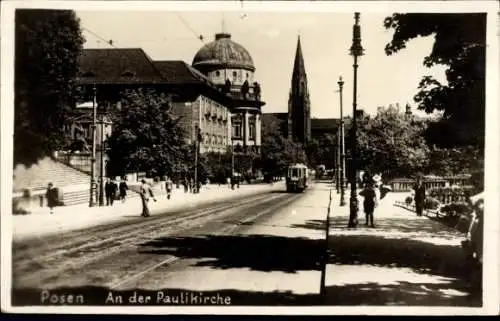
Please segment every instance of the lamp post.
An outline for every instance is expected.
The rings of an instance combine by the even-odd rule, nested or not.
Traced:
[[[336,144],[335,157],[334,161],[335,167],[335,171],[336,191],[338,195],[340,192],[340,173],[339,169],[340,163],[339,158],[340,160],[340,131],[338,127],[336,136],[337,140]]]
[[[355,23],[353,26],[353,41],[350,49],[350,53],[354,58],[353,71],[354,69],[353,90],[353,118],[351,140],[351,151],[352,155],[351,160],[351,177],[350,214],[348,226],[350,228],[356,227],[358,223],[358,219],[357,215],[358,209],[356,173],[356,148],[357,140],[356,136],[357,128],[356,119],[357,97],[357,79],[358,57],[363,55],[364,50],[361,44],[361,32],[359,22],[360,13],[357,11],[354,15]]]
[[[198,183],[198,162],[200,147],[200,143],[202,139],[201,132],[201,128],[197,125],[195,125],[195,156],[194,177],[194,193],[198,193],[199,192]]]
[[[105,171],[105,166],[104,155],[107,150],[107,144],[104,139],[106,126],[113,124],[105,118],[105,114],[102,114],[99,121],[100,129],[100,138],[99,136],[100,142],[100,173],[99,196],[99,206],[104,206],[104,177],[107,176],[107,169]],[[107,168],[107,164],[106,167]]]
[[[340,206],[345,206],[345,191],[344,187],[345,183],[345,157],[344,130],[343,107],[343,101],[342,97],[344,81],[343,82],[342,77],[340,77],[338,83],[339,87],[340,103],[340,168],[339,166],[340,172],[340,188],[341,192],[340,199]]]
[[[94,207],[94,197],[96,188],[95,173],[96,151],[96,122],[97,124],[96,113],[97,106],[96,97],[96,87],[94,83],[93,88],[93,98],[92,121],[92,126],[91,124],[92,132],[92,144],[91,167],[91,175],[90,190],[89,207]]]

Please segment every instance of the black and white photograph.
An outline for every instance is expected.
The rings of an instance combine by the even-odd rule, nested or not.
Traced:
[[[497,1],[412,1],[282,2],[245,0],[224,2],[132,1],[6,1],[1,4],[2,139],[1,164],[2,310],[15,313],[95,313],[200,314],[499,314],[499,297],[498,110],[499,10]]]

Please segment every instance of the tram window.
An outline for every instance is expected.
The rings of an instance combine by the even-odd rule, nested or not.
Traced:
[[[293,177],[297,177],[298,175],[298,169],[294,168],[296,169],[292,169],[292,175]]]

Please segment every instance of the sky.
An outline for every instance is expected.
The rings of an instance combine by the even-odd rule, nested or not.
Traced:
[[[230,33],[233,41],[245,47],[252,57],[256,68],[255,78],[262,86],[262,99],[267,103],[263,108],[264,113],[287,111],[292,71],[298,36],[300,36],[308,81],[311,105],[311,116],[317,118],[336,118],[340,116],[340,101],[337,82],[341,75],[344,81],[343,100],[344,115],[352,115],[353,91],[353,57],[348,54],[352,39],[353,14],[338,12],[282,12],[210,11],[204,12],[182,11],[76,11],[80,19],[86,41],[84,48],[112,48],[102,40],[112,39],[115,47],[121,48],[140,47],[154,60],[182,60],[191,64],[196,53],[204,44],[214,40],[215,34],[224,31]],[[385,56],[384,46],[391,40],[393,31],[383,28],[383,19],[392,13],[361,13],[360,23],[362,39],[365,55],[359,59],[358,78],[358,108],[375,115],[378,106],[386,106],[398,103],[403,107],[409,102],[413,111],[420,115],[426,114],[417,110],[413,98],[417,91],[419,80],[425,75],[432,75],[445,82],[444,67],[427,68],[423,66],[423,58],[430,53],[434,41],[433,37],[417,38],[408,43],[407,48],[392,56]],[[205,41],[198,39],[201,34]]]

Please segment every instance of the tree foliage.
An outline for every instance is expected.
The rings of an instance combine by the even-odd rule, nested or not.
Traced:
[[[376,116],[372,117],[367,116],[357,121],[357,147],[356,168],[360,170],[368,170],[373,173],[377,172],[388,173],[395,176],[407,176],[419,171],[425,170],[428,165],[428,159],[429,149],[424,138],[423,133],[426,127],[423,123],[416,121],[412,118],[408,118],[395,107],[390,106],[386,108],[380,108]],[[346,156],[349,157],[350,153],[350,145],[347,146],[348,151]],[[349,128],[347,140],[349,142],[351,133]]]
[[[285,168],[292,163],[306,163],[307,159],[304,147],[300,144],[294,142],[284,137],[280,131],[280,120],[273,116],[270,116],[262,119],[262,135],[261,156],[260,163],[264,172],[274,175],[281,175]]]
[[[485,108],[485,58],[486,36],[486,13],[449,14],[411,13],[407,14],[395,14],[385,19],[384,24],[385,28],[394,30],[394,34],[390,43],[385,46],[386,55],[391,55],[405,48],[407,43],[415,38],[435,35],[435,40],[431,53],[422,61],[427,68],[439,64],[447,66],[446,74],[447,84],[443,84],[431,76],[424,76],[419,85],[419,91],[413,99],[419,104],[418,108],[432,114],[435,110],[443,112],[442,120],[438,123],[433,123],[428,129],[427,137],[431,143],[435,143],[442,147],[448,147],[469,145],[484,146]]]
[[[194,147],[186,145],[183,131],[178,123],[178,119],[171,112],[171,100],[169,96],[157,93],[152,89],[125,90],[121,101],[122,107],[120,113],[120,120],[115,126],[112,134],[107,141],[109,149],[110,171],[119,176],[128,171],[143,171],[155,175],[174,175],[179,163],[188,165],[184,170],[189,170],[189,164],[184,162],[188,158],[190,153],[194,153]]]
[[[330,133],[326,133],[318,138],[314,138],[311,142],[306,148],[308,159],[310,166],[315,167],[322,165],[329,169],[334,168],[335,164],[335,159],[337,152],[336,150],[337,146],[337,139],[336,135]]]
[[[78,58],[81,53],[84,40],[81,33],[79,21],[74,12],[70,10],[21,9],[16,11],[15,22],[15,69],[14,94],[15,98],[14,129],[14,165],[19,164],[31,165],[40,159],[65,146],[68,142],[64,130],[64,126],[68,120],[67,116],[73,106],[75,90],[75,79],[78,69]]]

